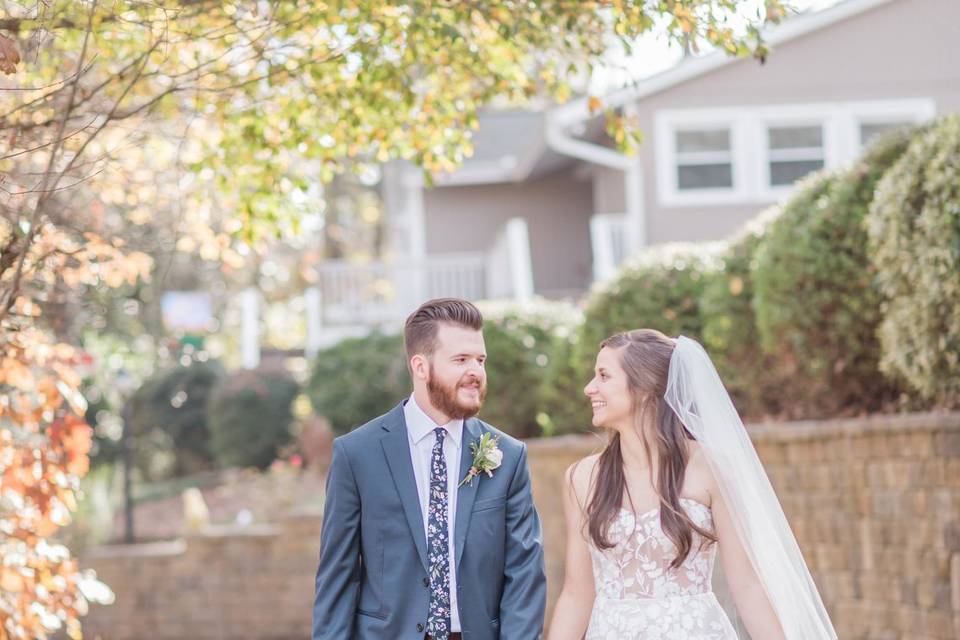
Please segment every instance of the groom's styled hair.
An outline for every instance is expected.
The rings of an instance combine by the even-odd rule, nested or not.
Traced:
[[[406,319],[404,334],[404,342],[408,360],[415,354],[433,355],[437,346],[437,337],[439,325],[445,323],[468,329],[481,330],[483,325],[483,319],[479,310],[470,301],[454,298],[441,298],[428,301],[423,304]]]

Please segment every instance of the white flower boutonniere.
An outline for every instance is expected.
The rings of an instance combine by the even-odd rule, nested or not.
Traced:
[[[478,441],[470,442],[470,449],[473,456],[472,466],[458,486],[472,483],[473,478],[485,472],[491,478],[494,470],[501,466],[503,455],[502,451],[498,448],[499,436],[494,436],[489,433],[484,433]]]

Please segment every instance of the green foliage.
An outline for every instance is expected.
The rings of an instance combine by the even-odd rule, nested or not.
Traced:
[[[496,99],[515,105],[541,95],[562,103],[573,93],[571,82],[588,76],[608,55],[612,42],[628,47],[643,34],[655,30],[672,42],[720,49],[731,55],[763,57],[767,51],[759,36],[763,21],[776,21],[786,13],[779,1],[768,2],[765,14],[735,31],[728,26],[750,3],[745,0],[708,0],[696,7],[625,0],[613,11],[603,3],[504,0],[496,3],[333,1],[320,10],[311,2],[279,0],[266,9],[254,1],[131,2],[89,3],[55,0],[18,6],[2,29],[18,39],[12,46],[23,53],[17,79],[22,87],[46,87],[50,99],[34,100],[36,92],[25,91],[1,126],[28,135],[12,136],[9,158],[46,151],[36,140],[49,140],[61,119],[51,106],[72,102],[68,131],[83,132],[74,146],[95,135],[118,136],[130,128],[130,119],[153,113],[172,120],[185,113],[198,117],[189,137],[202,140],[202,151],[191,148],[183,162],[217,180],[225,208],[239,213],[243,236],[269,235],[281,228],[295,228],[305,210],[291,193],[307,193],[318,177],[325,182],[357,160],[383,162],[398,158],[414,161],[431,173],[453,169],[471,153],[480,108]],[[607,124],[620,148],[633,148],[635,124],[613,113]],[[82,101],[68,98],[75,86],[67,76],[82,67]],[[28,157],[13,184],[29,181]],[[20,163],[0,161],[0,172],[17,168]],[[102,122],[102,127],[76,127],[75,123]]]
[[[488,393],[479,417],[516,437],[525,438],[540,435],[542,423],[540,393],[555,342],[564,342],[579,319],[577,311],[568,304],[535,300],[522,303],[479,303],[485,319],[484,334],[487,356]],[[365,338],[344,341],[317,355],[307,391],[315,411],[330,419],[335,432],[343,433],[388,410],[411,392],[401,335],[374,334]]]
[[[388,411],[410,393],[412,389],[407,368],[402,335],[389,335],[374,333],[366,337],[345,340],[321,352],[316,356],[306,390],[314,411],[330,420],[334,433],[343,434]]]
[[[700,299],[700,310],[703,317],[703,343],[741,414],[754,419],[782,411],[782,381],[773,375],[772,358],[764,354],[759,343],[753,305],[754,288],[752,272],[757,250],[767,227],[780,213],[779,207],[772,207],[764,212],[731,241],[730,245],[721,255],[722,268],[708,277]]]
[[[952,115],[941,120],[915,137],[906,152],[879,182],[867,221],[872,262],[877,274],[876,281],[884,298],[879,335],[882,351],[881,367],[887,373],[905,382],[925,400],[948,406],[960,405],[960,236],[960,116]]]
[[[583,391],[592,376],[597,352],[602,341],[615,333],[640,328],[654,328],[670,336],[685,335],[701,340],[703,323],[699,308],[699,301],[708,278],[717,268],[716,255],[720,248],[716,243],[698,244],[672,244],[649,249],[624,265],[614,279],[598,287],[588,300],[582,324],[565,340],[557,341],[549,358],[546,378],[541,390],[543,406],[541,420],[548,432],[558,434],[589,430],[591,424],[591,411]]]
[[[869,258],[864,220],[878,180],[905,150],[913,132],[904,129],[881,139],[848,171],[819,174],[808,179],[784,206],[783,214],[772,224],[761,244],[754,273],[757,322],[763,349],[783,366],[792,383],[791,405],[808,416],[833,415],[848,409],[876,410],[896,395],[879,369],[880,349],[876,334],[880,321],[880,294],[875,285],[873,268]]]
[[[195,362],[187,366],[179,365],[162,370],[147,380],[134,394],[131,400],[131,425],[138,465],[146,477],[154,479],[170,475],[181,476],[214,467],[214,458],[210,444],[210,435],[206,419],[206,407],[211,392],[224,374],[221,366],[214,362]]]
[[[565,303],[534,300],[529,302],[483,303],[479,306],[484,316],[484,336],[487,354],[488,393],[479,417],[516,437],[525,438],[540,435],[543,423],[539,393],[543,386],[555,343],[565,341],[579,317],[575,308]]]
[[[264,469],[277,459],[279,451],[292,440],[291,426],[293,421],[292,403],[300,388],[287,372],[280,370],[242,370],[223,378],[213,391],[207,406],[207,419],[212,440],[212,450],[221,467],[255,467]]]
[[[107,331],[88,330],[82,337],[83,348],[97,365],[86,372],[82,392],[88,403],[85,419],[94,430],[94,434],[91,452],[91,468],[114,464],[121,455],[122,414],[123,406],[132,390],[140,386],[157,369],[158,347],[154,338],[146,333],[136,331],[130,333],[115,328]],[[169,366],[174,360],[163,360],[164,366]]]
[[[587,373],[593,370],[594,360],[600,343],[609,336],[624,331],[642,328],[656,329],[671,337],[683,334],[701,341],[704,320],[700,311],[700,299],[709,276],[719,268],[718,254],[723,245],[713,243],[691,244],[678,243],[651,248],[624,265],[613,280],[594,291],[588,302],[580,340],[581,364]]]
[[[558,435],[588,431],[591,427],[591,408],[583,390],[592,375],[592,365],[587,367],[580,364],[595,355],[595,351],[585,356],[580,353],[582,326],[582,322],[571,329],[566,336],[558,336],[548,356],[548,361],[542,384],[539,391],[541,410],[537,417],[545,435]]]

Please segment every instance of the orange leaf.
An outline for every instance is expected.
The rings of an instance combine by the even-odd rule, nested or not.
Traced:
[[[8,384],[24,391],[29,391],[33,389],[34,383],[34,379],[29,369],[20,362],[12,358],[3,358],[2,365],[2,371],[0,371],[0,380],[5,379]]]
[[[24,580],[22,575],[8,568],[3,568],[0,572],[0,591],[19,592],[24,588]]]
[[[16,66],[20,61],[20,55],[13,41],[5,36],[0,35],[0,71],[8,75],[16,72]]]
[[[598,97],[594,96],[590,96],[587,103],[589,113],[592,115],[596,113],[602,109],[603,103]]]
[[[48,538],[60,528],[60,525],[47,518],[42,518],[37,522],[36,533],[41,537]]]

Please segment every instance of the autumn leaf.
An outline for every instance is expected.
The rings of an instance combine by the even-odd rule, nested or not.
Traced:
[[[20,61],[20,55],[13,41],[6,36],[0,35],[0,71],[8,75],[16,73],[16,66]]]
[[[0,572],[0,589],[5,591],[18,592],[22,591],[24,588],[24,580],[21,574],[9,568],[3,568]]]
[[[603,108],[603,104],[599,97],[594,96],[590,96],[588,100],[588,112],[592,115],[598,112]]]
[[[3,358],[2,363],[2,371],[0,371],[0,383],[5,382],[10,385],[21,390],[31,390],[34,386],[34,378],[29,369],[22,363],[12,358]]]
[[[86,580],[66,548],[50,544],[49,538],[69,522],[78,505],[79,478],[88,472],[92,430],[82,417],[86,405],[76,388],[80,378],[72,367],[80,360],[76,348],[55,342],[35,326],[18,326],[9,319],[0,321],[0,396],[4,422],[15,427],[0,429],[0,476],[5,502],[13,508],[0,511],[0,555],[5,561],[0,573],[0,629],[17,628],[15,635],[0,635],[5,640],[46,639],[64,625],[79,630],[78,618],[87,612],[89,598],[79,590],[81,581]],[[99,591],[112,597],[110,590],[97,582]]]

